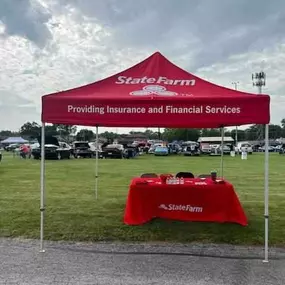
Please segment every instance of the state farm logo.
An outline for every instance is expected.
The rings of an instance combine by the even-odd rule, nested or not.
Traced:
[[[142,90],[138,90],[130,92],[130,95],[141,96],[153,95],[164,96],[174,96],[178,95],[178,93],[170,91],[167,90],[166,87],[165,87],[158,85],[147,85],[142,88]]]
[[[185,205],[179,204],[181,205],[173,204],[160,204],[158,207],[159,209],[169,211],[180,211],[191,212],[195,212],[199,213],[203,212],[203,207],[199,207],[190,205]]]
[[[195,86],[196,82],[197,81],[193,78],[181,79],[171,79],[164,76],[159,76],[158,78],[154,77],[146,77],[148,76],[140,77],[139,77],[118,76],[116,82],[115,80],[115,84],[125,84],[129,85],[136,84],[156,84],[163,85],[182,86]]]
[[[160,206],[159,204],[159,209],[161,209],[168,210],[168,206],[164,205],[166,204],[161,204]]]

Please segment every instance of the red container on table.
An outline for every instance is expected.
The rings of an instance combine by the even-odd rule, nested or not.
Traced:
[[[171,174],[161,174],[160,177],[162,183],[165,184],[166,184],[167,179],[171,178],[174,176]]]

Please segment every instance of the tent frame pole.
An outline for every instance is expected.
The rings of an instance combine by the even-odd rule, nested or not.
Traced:
[[[220,166],[221,176],[222,180],[224,177],[224,126],[222,126],[221,131],[222,138],[221,139],[221,162]]]
[[[269,248],[268,250],[269,236],[269,126],[267,123],[265,126],[265,151],[264,180],[264,214],[265,224],[264,251],[264,258],[263,262],[269,262],[268,255]]]
[[[95,170],[95,198],[97,201],[98,197],[98,177],[99,179],[98,174],[98,163],[99,157],[98,153],[99,149],[99,139],[98,130],[98,126],[96,126],[96,153]]]
[[[41,160],[40,179],[40,228],[40,252],[45,252],[44,245],[44,228],[45,208],[45,124],[46,123],[42,122],[41,133]]]

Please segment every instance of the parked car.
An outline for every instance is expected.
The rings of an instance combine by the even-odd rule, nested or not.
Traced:
[[[179,154],[181,152],[182,148],[180,147],[181,146],[175,143],[170,143],[169,145],[168,143],[169,153],[172,154]]]
[[[127,159],[136,157],[138,154],[139,156],[138,147],[131,145],[126,145],[124,148],[123,154],[124,158],[126,158]]]
[[[13,151],[21,146],[19,145],[21,144],[11,144],[9,145],[4,147],[5,150],[8,151]]]
[[[93,157],[96,157],[96,151],[97,149],[96,142],[89,142],[89,144]],[[98,158],[103,158],[101,144],[98,144]]]
[[[71,154],[70,149],[63,147],[61,147],[56,137],[52,136],[47,136],[45,139],[45,159],[59,159],[57,160],[64,159],[69,159]],[[35,160],[36,159],[40,159],[41,157],[41,139],[40,137],[38,138],[39,146],[37,147],[33,147],[35,148],[31,149],[31,153]]]
[[[280,146],[279,150],[279,154],[285,154],[285,144],[284,144]]]
[[[65,142],[59,142],[59,146],[62,148],[69,149],[71,152],[71,146]]]
[[[38,143],[34,143],[30,145],[31,150],[35,149],[36,148],[40,148],[40,144]]]
[[[268,149],[269,152],[275,152],[275,147],[271,146],[269,146]],[[265,146],[263,146],[259,148],[259,152],[265,152]]]
[[[159,146],[155,148],[154,155],[157,156],[168,156],[169,152],[169,151],[168,147],[163,146]]]
[[[198,144],[195,145],[190,146],[186,146],[183,151],[184,156],[197,156],[201,154],[201,152]]]
[[[235,148],[235,152],[238,153],[247,152],[248,154],[252,154],[253,152],[253,148],[251,144],[245,142],[243,143],[238,143],[237,147]]]
[[[115,158],[122,159],[124,156],[124,149],[123,145],[119,144],[110,144],[102,148],[102,154],[103,158]]]
[[[200,146],[200,150],[202,154],[210,154],[211,150],[211,147],[209,143],[201,143]]]
[[[222,152],[222,148],[221,145],[217,145],[219,146],[212,147],[211,150],[210,155],[213,156],[220,156]],[[228,145],[224,145],[223,148],[223,154],[225,155],[229,155],[231,151],[230,147]]]
[[[228,145],[224,145],[223,148],[223,154],[228,155],[230,155],[231,151],[231,147]],[[221,152],[222,148],[220,145],[218,148]]]
[[[76,158],[82,157],[85,158],[91,158],[93,156],[92,151],[88,142],[84,141],[74,141],[72,145],[71,152],[75,159]]]
[[[152,144],[149,149],[148,152],[148,154],[154,154],[155,153],[155,149],[158,147],[162,147],[163,146],[162,143],[157,143],[159,144]]]

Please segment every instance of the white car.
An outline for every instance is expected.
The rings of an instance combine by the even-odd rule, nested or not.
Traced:
[[[248,152],[246,153],[251,154],[253,153],[253,149],[251,144],[244,142],[246,143],[238,143],[238,145],[235,149],[235,150],[237,153]]]
[[[200,149],[202,153],[207,154],[211,153],[211,145],[208,143],[202,143],[201,142]]]
[[[155,149],[158,147],[163,147],[163,144],[161,143],[157,143],[152,145],[151,145],[148,151],[149,154],[154,154],[155,153]]]

